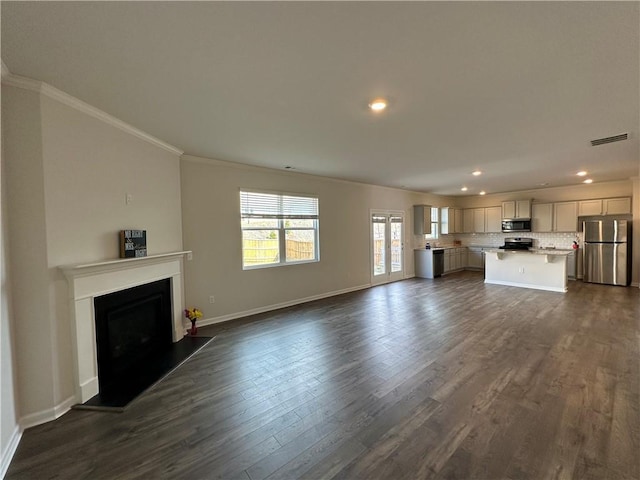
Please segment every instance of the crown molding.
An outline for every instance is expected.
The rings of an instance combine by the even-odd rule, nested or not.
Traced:
[[[118,119],[111,115],[76,98],[44,82],[34,80],[30,78],[17,75],[11,73],[2,61],[2,84],[36,92],[47,96],[57,101],[119,129],[178,156],[183,155],[183,151]]]

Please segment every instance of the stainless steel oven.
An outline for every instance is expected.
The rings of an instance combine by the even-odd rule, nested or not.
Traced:
[[[509,220],[502,220],[502,232],[508,233],[513,232],[531,232],[531,219],[511,219]]]

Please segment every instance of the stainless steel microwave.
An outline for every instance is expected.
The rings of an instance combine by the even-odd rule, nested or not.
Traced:
[[[502,220],[502,232],[531,232],[531,219],[519,219],[517,220]]]

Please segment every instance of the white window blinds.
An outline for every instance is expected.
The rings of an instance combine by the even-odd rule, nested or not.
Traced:
[[[241,214],[242,218],[262,218],[285,219],[318,219],[318,197],[301,196],[288,194],[276,194],[247,191],[240,191],[241,209]]]

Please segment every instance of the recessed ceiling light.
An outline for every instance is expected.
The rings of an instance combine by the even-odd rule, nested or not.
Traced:
[[[538,184],[540,186],[548,186],[549,184],[549,182],[543,182]]]
[[[469,188],[465,186],[461,188],[461,191],[467,191],[468,189]]]
[[[580,171],[575,174],[578,176],[586,176],[588,172],[586,171]]]
[[[480,190],[479,195],[485,195],[486,193],[484,190],[482,191],[481,192]]]
[[[286,166],[283,168],[290,170],[295,170],[295,167],[291,166]]]
[[[482,174],[482,171],[478,170],[476,170],[472,172],[472,175],[477,176],[478,176]]]
[[[590,184],[594,181],[591,179],[587,179],[582,182],[586,184]]]
[[[374,100],[369,104],[370,109],[376,112],[378,112],[384,110],[387,106],[387,101],[383,99],[379,98]]]

